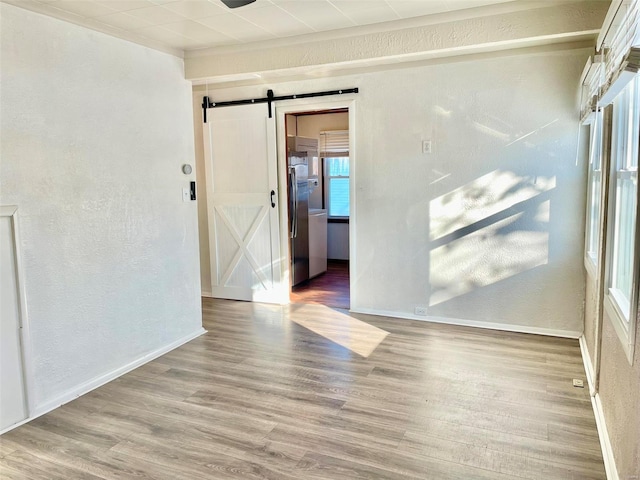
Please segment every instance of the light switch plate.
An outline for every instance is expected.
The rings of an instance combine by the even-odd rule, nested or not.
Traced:
[[[189,202],[191,197],[190,190],[189,188],[183,188],[182,191],[182,196],[183,202]]]

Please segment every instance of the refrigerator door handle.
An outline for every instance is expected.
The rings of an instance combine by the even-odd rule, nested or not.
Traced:
[[[291,238],[296,238],[298,234],[298,193],[299,195],[298,189],[297,176],[296,171],[294,166],[293,173],[294,197],[294,217],[295,223],[294,221],[293,237]]]
[[[288,194],[289,216],[289,237],[294,239],[295,205],[295,186],[295,168],[290,166],[288,170]]]

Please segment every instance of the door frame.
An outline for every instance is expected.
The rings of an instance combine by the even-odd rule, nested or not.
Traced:
[[[0,431],[0,435],[27,422],[36,415],[35,395],[32,358],[31,349],[30,332],[27,311],[26,295],[24,285],[24,274],[22,262],[21,245],[19,234],[18,215],[18,207],[14,205],[8,205],[4,206],[0,206],[0,217],[8,217],[12,227],[16,277],[18,304],[19,302],[20,348],[26,412],[26,418]]]
[[[289,248],[287,182],[286,122],[285,115],[302,112],[319,111],[344,108],[348,108],[349,128],[350,207],[349,226],[349,272],[350,294],[350,309],[356,304],[356,280],[354,275],[357,258],[356,253],[356,173],[355,164],[357,156],[355,139],[356,131],[356,98],[349,98],[333,101],[326,101],[318,102],[315,98],[308,99],[290,100],[282,104],[275,103],[276,127],[277,162],[280,211],[280,257],[287,260],[282,262],[281,277],[283,288],[283,303],[290,304],[290,270],[289,266],[291,261]]]

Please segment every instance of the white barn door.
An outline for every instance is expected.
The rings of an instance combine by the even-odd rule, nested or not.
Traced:
[[[27,418],[29,414],[26,390],[26,384],[23,349],[23,331],[24,305],[20,290],[17,243],[17,236],[15,218],[16,207],[8,206],[0,206],[0,432]]]
[[[275,119],[269,118],[266,104],[258,104],[209,109],[207,113],[208,120],[204,127],[205,158],[207,181],[207,196],[212,285],[212,296],[218,298],[275,303],[282,303],[281,269],[279,247],[279,229]]]

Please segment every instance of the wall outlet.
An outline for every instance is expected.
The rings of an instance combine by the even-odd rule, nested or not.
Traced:
[[[422,153],[424,154],[428,154],[432,153],[432,143],[430,140],[426,140],[422,142]]]
[[[427,314],[427,307],[420,306],[416,306],[415,309],[415,315],[426,316]]]

